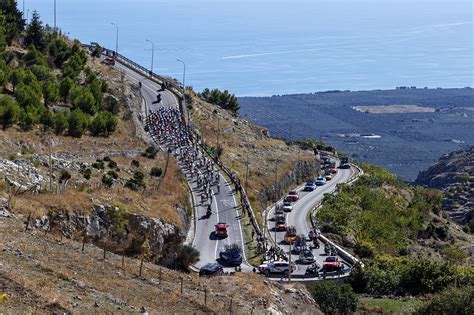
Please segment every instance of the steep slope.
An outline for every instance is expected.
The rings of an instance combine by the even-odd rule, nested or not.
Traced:
[[[428,168],[427,170],[420,172],[415,182],[417,184],[442,190],[444,195],[443,200],[443,207],[452,218],[458,222],[463,224],[471,222],[474,218],[474,148],[467,148],[469,149],[460,150],[444,156],[439,159],[439,162]]]

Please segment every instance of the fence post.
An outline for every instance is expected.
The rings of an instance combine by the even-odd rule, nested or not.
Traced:
[[[181,297],[183,294],[183,277],[180,277],[181,284],[180,288],[181,286],[180,292],[181,290]]]
[[[162,276],[162,269],[160,266],[159,273],[159,283],[161,286]]]
[[[207,288],[205,288],[204,291],[204,296],[205,294],[204,299],[204,305],[207,306]]]
[[[125,257],[124,250],[123,248],[122,253],[122,269],[124,270]]]
[[[103,253],[103,259],[105,262],[106,258],[106,249],[104,246]]]
[[[232,308],[233,304],[233,300],[231,297],[230,302],[229,314],[232,315]]]

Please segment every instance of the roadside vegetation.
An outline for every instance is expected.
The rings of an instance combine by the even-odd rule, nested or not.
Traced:
[[[463,249],[472,245],[472,238],[450,221],[442,208],[442,193],[434,189],[428,189],[417,186],[410,186],[399,180],[387,170],[366,164],[362,164],[365,174],[352,185],[342,184],[338,186],[338,194],[325,196],[322,208],[318,211],[317,219],[323,233],[350,250],[363,260],[364,267],[356,266],[350,277],[350,284],[355,292],[373,297],[420,297],[448,290],[462,289],[474,285],[474,271],[468,254]],[[362,302],[360,310],[367,309]],[[387,307],[396,307],[385,303]]]
[[[239,106],[237,98],[234,94],[230,94],[227,90],[221,91],[218,89],[214,89],[210,90],[207,88],[197,95],[205,101],[218,106],[223,109],[228,110],[234,113],[237,113],[240,107]]]

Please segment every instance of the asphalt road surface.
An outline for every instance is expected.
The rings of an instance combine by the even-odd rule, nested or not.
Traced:
[[[193,246],[200,251],[200,260],[195,266],[199,268],[208,263],[217,261],[219,256],[219,252],[224,249],[225,245],[236,243],[242,248],[243,255],[245,259],[245,247],[240,220],[240,216],[241,210],[236,201],[235,192],[227,180],[220,174],[219,181],[220,188],[218,193],[217,185],[212,186],[213,196],[211,205],[212,211],[212,215],[208,217],[206,215],[207,208],[209,201],[201,202],[200,191],[197,185],[197,181],[191,178],[189,170],[183,164],[179,163],[183,172],[187,177],[189,185],[193,193],[194,205],[194,211],[196,223]],[[162,88],[158,84],[148,79],[144,76],[118,63],[117,62],[116,68],[123,72],[134,81],[143,83],[141,89],[146,105],[147,111],[155,111],[160,107],[178,107],[178,101],[175,95],[169,91],[157,91]],[[221,239],[216,238],[214,234],[215,226],[217,222],[225,222],[228,226],[228,237]],[[244,260],[242,266],[242,270],[250,270],[252,267]],[[157,94],[161,93],[161,102],[157,103]],[[228,271],[233,270],[233,267],[226,267]]]
[[[324,194],[333,192],[336,188],[336,184],[347,182],[352,176],[355,170],[351,169],[339,169],[335,176],[323,186],[317,186],[315,190],[311,192],[305,192],[302,187],[298,190],[299,200],[293,203],[293,207],[292,211],[286,214],[286,220],[287,226],[295,226],[298,235],[303,234],[307,236],[311,228],[310,224],[307,220],[308,211],[318,202],[323,199]],[[267,228],[272,238],[277,240],[278,245],[287,253],[289,252],[289,245],[282,243],[285,233],[284,231],[280,232],[275,232],[274,227],[276,222],[272,220],[275,213],[275,208],[272,208],[269,212],[267,219]],[[297,269],[291,275],[304,275],[309,265],[299,263],[299,255],[292,254],[291,258],[292,262],[296,264]],[[320,241],[320,249],[312,248],[312,252],[317,263],[318,262],[321,266],[326,256],[324,252],[324,244]],[[345,265],[345,270],[347,271],[349,265]],[[307,242],[308,245],[312,245],[311,242]]]

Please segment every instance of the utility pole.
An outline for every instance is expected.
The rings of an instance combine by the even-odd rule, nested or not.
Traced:
[[[188,124],[188,132],[189,134],[191,130],[190,127],[190,115],[189,111],[186,106],[186,102],[185,85],[186,70],[186,66],[185,62],[179,59],[177,59],[177,61],[182,63],[183,65],[183,78],[182,82],[183,86],[182,85],[183,103],[183,110],[186,110],[187,114]]]
[[[291,144],[292,138],[292,122],[290,122],[289,135],[289,141]]]
[[[25,19],[25,0],[23,0],[23,4],[22,17],[24,21]]]
[[[151,43],[152,45],[152,50],[151,61],[150,76],[151,76],[153,72],[154,60],[154,42],[150,40],[147,39],[146,41]]]
[[[116,42],[115,55],[115,59],[116,59],[118,51],[118,45],[119,33],[119,29],[118,25],[112,22],[110,23],[116,27]]]
[[[56,0],[54,0],[54,28],[55,32],[57,28],[56,19]]]

